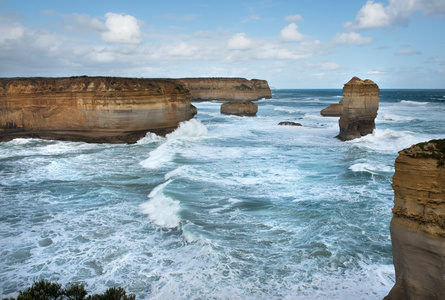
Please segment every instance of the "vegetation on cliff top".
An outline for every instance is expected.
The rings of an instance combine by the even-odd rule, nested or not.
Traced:
[[[441,139],[437,140],[433,140],[426,142],[419,143],[414,145],[410,148],[403,151],[403,153],[409,156],[419,158],[432,158],[437,159],[437,167],[443,167],[445,164],[445,139]]]
[[[55,283],[42,279],[42,280],[34,282],[32,286],[24,291],[20,291],[17,300],[132,300],[136,299],[134,295],[127,296],[125,291],[122,287],[116,288],[108,288],[104,294],[95,294],[87,296],[88,294],[83,285],[73,284],[64,289],[62,288],[61,284]],[[14,298],[4,298],[4,300],[14,300]]]

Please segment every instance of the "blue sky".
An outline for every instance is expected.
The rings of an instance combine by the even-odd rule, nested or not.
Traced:
[[[98,75],[136,77],[238,77],[266,79],[271,86],[278,88],[340,88],[354,76],[375,81],[382,88],[445,88],[445,0],[399,0],[379,1],[353,0],[341,1],[323,0],[203,1],[199,0],[179,1],[152,1],[132,0],[122,1],[0,0],[0,77],[6,77]]]

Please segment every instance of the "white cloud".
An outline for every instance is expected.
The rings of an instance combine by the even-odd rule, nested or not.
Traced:
[[[102,40],[106,42],[115,43],[122,43],[137,44],[142,42],[142,33],[140,27],[136,18],[130,15],[125,15],[117,14],[109,12],[105,15],[106,19],[105,25],[108,30],[102,33]]]
[[[232,50],[245,50],[251,48],[253,45],[253,41],[246,37],[247,36],[243,33],[237,33],[239,34],[234,34],[227,42],[227,47]]]
[[[284,17],[286,18],[284,19],[288,22],[294,23],[299,22],[303,20],[302,16],[298,14],[294,15],[292,15]]]
[[[0,24],[0,45],[8,40],[14,40],[18,39],[22,37],[24,33],[24,28],[19,24],[14,24],[10,25],[4,24]]]
[[[329,71],[338,69],[340,66],[340,65],[334,62],[325,62],[327,63],[322,63],[320,67],[321,69],[321,70],[325,71]]]
[[[400,50],[396,52],[395,51],[395,55],[399,55],[397,56],[404,55],[420,55],[421,53],[422,52],[411,49],[402,49]]]
[[[368,44],[372,42],[372,38],[370,37],[364,37],[359,34],[359,33],[354,32],[350,32],[348,33],[337,33],[333,40],[333,43],[339,45],[353,45],[351,44],[357,45],[361,45]]]
[[[287,42],[298,42],[302,41],[304,36],[299,32],[298,31],[298,26],[294,23],[292,23],[290,24],[281,30],[280,35],[282,41]]]
[[[445,14],[445,1],[441,0],[389,0],[389,4],[386,6],[380,2],[375,2],[372,0],[368,0],[364,6],[360,10],[357,14],[354,22],[345,22],[344,27],[349,30],[360,29],[385,28],[397,25],[406,26],[415,12],[419,11],[426,15],[440,15]]]

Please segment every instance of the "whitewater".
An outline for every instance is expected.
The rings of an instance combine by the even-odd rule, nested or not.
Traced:
[[[135,144],[95,144],[34,139],[18,139],[0,144],[0,297],[13,297],[37,280],[43,278],[61,283],[82,283],[89,292],[100,293],[113,286],[120,286],[142,299],[383,299],[394,283],[389,225],[392,215],[394,161],[399,151],[416,143],[444,137],[445,90],[382,90],[375,131],[366,137],[346,142],[338,141],[338,118],[321,117],[320,110],[342,99],[341,90],[275,90],[272,99],[258,100],[258,117],[243,117],[220,115],[220,101],[193,103],[199,110],[194,119],[181,124],[176,131],[164,137],[149,134]],[[300,122],[302,127],[277,125],[282,121]]]

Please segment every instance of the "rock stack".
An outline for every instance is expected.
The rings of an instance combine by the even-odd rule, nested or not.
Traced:
[[[341,101],[343,109],[339,121],[340,132],[338,138],[344,141],[351,140],[372,133],[375,128],[375,118],[376,118],[379,105],[379,87],[372,80],[362,80],[354,76],[349,82],[344,85],[343,92],[344,97]]]
[[[242,101],[232,101],[225,103],[222,104],[220,110],[222,114],[226,114],[242,116],[256,116],[256,114],[258,110],[258,105],[249,100],[244,100]]]
[[[445,292],[445,169],[445,140],[434,140],[429,142],[415,145],[408,149],[402,150],[395,162],[395,173],[393,178],[394,200],[393,217],[390,225],[396,281],[386,300],[409,299],[443,299]]]

